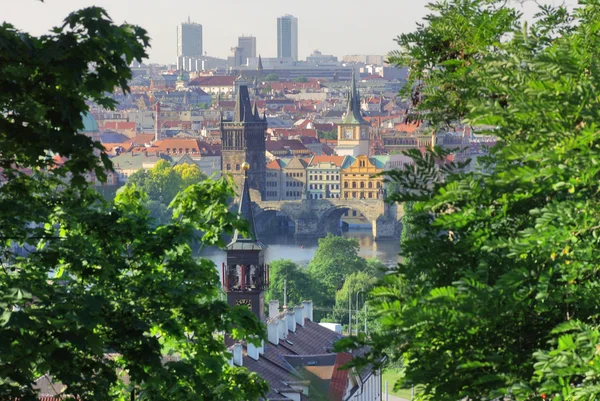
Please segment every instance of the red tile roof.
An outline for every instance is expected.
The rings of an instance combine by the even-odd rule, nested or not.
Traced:
[[[133,145],[143,145],[150,142],[154,140],[154,134],[150,133],[145,133],[147,134],[140,134],[136,136],[125,142],[125,143],[129,143]]]
[[[204,77],[199,77],[189,82],[189,86],[233,86],[235,82],[236,76],[206,76]]]
[[[281,169],[281,166],[279,162],[279,159],[275,159],[266,165],[267,170],[268,169],[279,170]]]
[[[399,123],[394,124],[394,129],[397,131],[410,133],[414,132],[418,129],[421,124],[420,120],[415,122]]]
[[[317,133],[316,129],[296,128],[290,128],[292,129],[284,128],[273,128],[272,130],[273,134],[282,137],[298,136],[311,137],[317,138]]]
[[[120,121],[108,121],[98,128],[101,130],[111,130],[115,131],[122,130],[136,130],[136,123],[134,122]]]
[[[307,90],[308,89],[316,90],[320,90],[322,86],[316,80],[311,82],[300,83],[298,82],[274,82],[268,83],[272,90],[279,91]]]
[[[341,367],[346,364],[352,360],[352,355],[348,353],[343,352],[336,355],[336,359],[334,367],[334,371],[331,380],[329,388],[329,400],[334,401],[342,401],[347,386],[349,370],[342,370]]]
[[[167,154],[176,154],[205,155],[218,155],[219,150],[206,142],[196,139],[167,138],[155,142],[149,147],[143,146],[139,146],[132,149],[132,152],[161,152]]]
[[[321,155],[323,156],[314,156],[311,161],[310,164],[312,166],[316,165],[319,163],[325,163],[329,162],[332,163],[338,167],[341,167],[344,160],[344,156],[326,156]]]

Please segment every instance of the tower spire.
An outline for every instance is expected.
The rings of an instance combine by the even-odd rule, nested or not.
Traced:
[[[258,237],[256,231],[254,216],[252,208],[252,202],[250,194],[248,178],[248,171],[250,166],[246,161],[241,166],[244,171],[244,182],[238,209],[239,218],[245,218],[249,223],[249,230],[248,228],[249,237],[244,236],[236,229],[231,241],[227,246],[227,250],[239,243],[251,243],[259,249],[263,249],[267,247],[258,240]]]
[[[348,124],[369,124],[364,119],[361,112],[360,107],[360,93],[357,89],[356,81],[355,76],[355,72],[356,71],[352,70],[351,86],[348,92],[347,97],[347,110],[345,115],[341,123]]]
[[[263,67],[261,55],[259,54],[258,60],[258,64],[257,69],[259,72],[261,77],[263,72]]]

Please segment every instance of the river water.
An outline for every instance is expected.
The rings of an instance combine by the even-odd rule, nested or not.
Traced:
[[[300,265],[306,265],[313,257],[317,249],[318,243],[318,238],[300,238],[296,239],[293,234],[280,231],[269,235],[264,234],[259,236],[261,241],[268,246],[265,255],[267,263],[279,259],[289,259]],[[352,229],[341,234],[345,237],[349,237],[358,238],[360,246],[359,256],[366,258],[378,257],[385,265],[395,266],[398,262],[400,247],[400,238],[382,241],[374,241],[371,229]],[[226,259],[226,252],[217,248],[207,248],[201,252],[200,256],[212,260],[216,266],[220,266]]]

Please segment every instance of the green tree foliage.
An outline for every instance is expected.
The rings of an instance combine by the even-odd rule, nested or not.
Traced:
[[[269,73],[262,79],[266,82],[277,82],[279,81],[279,77],[277,74],[273,73]]]
[[[325,139],[336,140],[337,138],[337,132],[333,131],[328,132],[324,131],[318,131],[318,135],[319,139]]]
[[[207,178],[196,165],[186,163],[172,167],[167,160],[159,160],[152,169],[148,170],[143,169],[137,171],[130,176],[128,180],[128,185],[133,185],[145,192],[148,196],[145,202],[145,206],[151,211],[151,216],[159,223],[166,223],[170,218],[171,213],[168,209],[169,205],[178,193],[191,185],[199,183]]]
[[[303,76],[300,76],[295,79],[294,78],[294,82],[300,83],[304,83],[308,82],[308,79],[307,78]]]
[[[290,260],[282,260],[274,260],[269,265],[270,286],[266,294],[266,300],[279,300],[282,305],[284,301],[284,280],[285,282],[287,297],[287,302],[289,306],[299,305],[304,300],[313,298],[313,292],[314,288],[310,278],[303,269]]]
[[[398,384],[406,388],[420,386],[419,398],[442,400],[477,399],[537,399],[578,400],[598,398],[598,330],[600,207],[598,192],[600,132],[598,128],[600,77],[600,2],[585,1],[570,15],[564,7],[542,7],[533,26],[512,31],[514,10],[498,8],[493,1],[440,1],[431,6],[437,13],[412,36],[414,44],[403,43],[402,55],[408,57],[414,74],[422,80],[422,106],[435,123],[463,120],[482,129],[491,126],[500,143],[486,160],[489,169],[461,174],[447,168],[436,171],[434,161],[442,152],[414,155],[417,169],[394,175],[403,190],[394,200],[415,202],[410,214],[411,230],[400,251],[407,256],[395,274],[386,275],[373,292],[383,330],[370,340],[362,338],[356,341],[372,345],[371,361],[385,353],[391,361],[404,361],[405,375]],[[467,65],[459,55],[465,50],[475,55]],[[435,58],[432,46],[439,43],[442,56]],[[504,38],[504,42],[480,40],[484,38]],[[450,84],[446,92],[442,84],[447,79]],[[443,34],[451,35],[445,43]],[[451,57],[445,52],[459,52]]]
[[[189,244],[192,240],[219,245],[222,232],[230,232],[241,224],[228,211],[226,200],[233,192],[227,180],[201,182],[178,194],[172,203],[173,217],[166,225],[153,227],[144,205],[145,195],[133,186],[125,188],[110,205],[87,186],[83,175],[91,171],[102,181],[111,164],[100,144],[79,133],[88,100],[109,108],[116,104],[107,96],[116,86],[127,93],[131,74],[127,66],[133,59],[142,60],[149,40],[144,30],[131,25],[114,25],[102,9],[93,7],[68,15],[64,25],[41,37],[34,37],[5,24],[0,27],[0,156],[2,184],[0,192],[0,399],[38,400],[34,381],[45,376],[67,387],[58,389],[66,397],[89,400],[130,400],[133,393],[139,400],[256,400],[266,390],[263,380],[243,369],[228,366],[224,343],[215,333],[227,333],[237,338],[263,334],[262,327],[246,309],[231,309],[218,299],[218,276],[211,262],[193,257]],[[56,154],[69,158],[66,163],[56,166],[51,156]],[[197,231],[205,233],[201,238],[193,238]]]
[[[519,14],[514,8],[506,6],[506,2],[502,0],[450,0],[430,2],[426,7],[432,12],[425,17],[426,24],[419,24],[416,31],[400,35],[395,39],[401,49],[389,53],[388,62],[400,66],[409,66],[409,74],[407,82],[402,93],[409,97],[417,112],[427,111],[427,120],[434,125],[451,124],[461,120],[468,111],[468,101],[479,96],[479,87],[473,84],[472,74],[477,70],[483,53],[497,50],[500,41],[506,33],[517,27]]]
[[[312,291],[313,297],[320,300],[320,307],[325,309],[320,311],[315,309],[315,318],[317,321],[325,316],[334,309],[335,302],[335,295],[342,287],[346,278],[352,274],[358,272],[366,272],[375,278],[382,273],[378,270],[384,265],[380,262],[376,261],[368,262],[364,259],[358,256],[359,246],[358,239],[354,238],[345,238],[329,234],[324,238],[318,239],[318,248],[313,258],[307,267],[307,271],[313,283],[317,283]]]
[[[358,311],[361,330],[362,331],[364,315],[363,309],[369,292],[373,287],[377,281],[377,277],[365,272],[357,272],[349,275],[345,278],[343,286],[335,295],[335,306],[332,316],[334,321],[347,325],[349,316],[348,312],[349,294],[350,293],[351,306],[353,319],[352,325],[355,325],[356,314]],[[358,305],[356,301],[358,295]]]
[[[352,273],[365,270],[366,266],[365,260],[358,255],[360,246],[357,238],[346,238],[334,235],[330,233],[325,237],[319,239],[317,251],[307,267],[309,274],[316,280],[322,283],[327,291],[333,294],[342,287],[345,278]]]

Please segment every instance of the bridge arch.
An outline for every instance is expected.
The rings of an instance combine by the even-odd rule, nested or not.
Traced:
[[[262,234],[268,233],[295,232],[295,220],[288,214],[276,207],[264,207],[266,208],[256,207],[254,213],[255,227],[259,236]]]
[[[321,213],[320,217],[323,227],[324,233],[332,233],[338,235],[346,228],[351,228],[352,226],[365,225],[365,228],[372,229],[373,221],[355,205],[339,204],[341,205],[333,205],[328,209]]]

